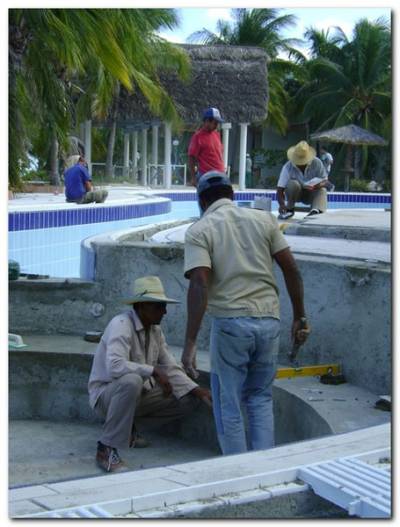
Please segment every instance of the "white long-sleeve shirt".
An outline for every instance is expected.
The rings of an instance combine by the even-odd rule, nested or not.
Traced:
[[[88,384],[90,406],[94,408],[98,398],[109,383],[127,373],[136,373],[144,379],[144,389],[150,390],[155,382],[152,376],[155,366],[159,366],[168,377],[172,387],[173,394],[179,399],[198,386],[185,373],[170,353],[160,326],[152,325],[149,330],[147,348],[145,330],[136,312],[132,309],[131,311],[119,314],[110,321],[96,349]]]

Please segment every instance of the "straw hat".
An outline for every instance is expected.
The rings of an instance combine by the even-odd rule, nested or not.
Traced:
[[[290,147],[287,151],[287,157],[293,164],[298,165],[306,165],[312,161],[316,156],[316,152],[314,148],[309,145],[306,141],[301,141],[293,147]]]
[[[149,302],[172,303],[179,303],[179,301],[169,298],[165,294],[164,288],[160,279],[156,276],[147,276],[135,280],[133,286],[133,293],[131,297],[123,300],[123,303],[128,304],[133,304],[141,302]]]

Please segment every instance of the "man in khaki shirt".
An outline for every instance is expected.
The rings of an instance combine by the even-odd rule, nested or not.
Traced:
[[[162,284],[158,277],[145,277],[135,280],[133,296],[124,302],[133,306],[133,310],[115,316],[107,326],[95,353],[88,385],[90,405],[105,421],[98,445],[96,459],[98,465],[107,472],[111,472],[127,469],[119,456],[117,448],[147,446],[146,441],[138,435],[134,425],[134,418],[147,416],[165,421],[180,419],[196,407],[196,400],[202,400],[211,406],[211,399],[209,391],[200,387],[188,377],[169,352],[163,333],[159,325],[166,311],[166,304],[178,302],[165,296]]]
[[[280,231],[276,218],[270,213],[259,210],[237,207],[233,202],[233,190],[229,181],[223,173],[209,172],[201,177],[198,184],[199,202],[205,214],[187,230],[185,238],[185,277],[190,279],[187,302],[188,308],[188,317],[182,362],[187,373],[196,379],[196,338],[207,306],[212,317],[210,344],[211,381],[214,415],[219,443],[224,454],[234,454],[254,450],[269,448],[274,444],[272,401],[272,384],[276,371],[280,327],[278,291],[273,270],[273,260],[277,262],[283,273],[293,308],[292,336],[296,345],[304,343],[310,328],[304,328],[303,286],[301,276],[285,239]],[[248,420],[249,444],[247,443],[241,405],[245,408]]]

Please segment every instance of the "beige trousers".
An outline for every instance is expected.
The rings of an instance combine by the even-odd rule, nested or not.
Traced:
[[[135,417],[145,418],[149,423],[162,425],[184,417],[195,410],[199,400],[188,394],[178,400],[172,395],[168,397],[164,396],[161,387],[157,384],[149,391],[143,390],[143,379],[135,373],[128,373],[111,382],[101,394],[95,406],[96,413],[105,420],[99,441],[105,445],[117,448],[127,448],[129,444]]]
[[[311,205],[311,208],[319,209],[321,212],[325,212],[327,209],[327,193],[326,188],[321,188],[313,191],[309,191],[302,188],[301,184],[295,180],[290,180],[285,190],[285,194],[287,201],[287,209],[294,209],[296,202],[300,202]]]

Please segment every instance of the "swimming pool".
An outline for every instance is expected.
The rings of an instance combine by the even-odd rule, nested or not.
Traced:
[[[198,217],[199,213],[197,204],[192,195],[184,194],[159,193],[165,197],[169,197],[173,200],[171,204],[170,212],[142,217],[116,221],[103,221],[74,225],[57,226],[49,228],[35,228],[35,224],[21,230],[14,229],[9,231],[8,236],[9,258],[17,261],[20,265],[22,273],[45,275],[53,277],[69,277],[74,278],[80,276],[80,244],[83,239],[95,235],[145,225],[149,223],[194,217]],[[375,195],[359,195],[345,196],[348,198],[352,197],[354,201],[342,201],[343,197],[339,194],[329,194],[329,208],[390,208],[390,202],[386,199],[378,203]],[[242,193],[241,197],[245,203],[254,198],[254,194]],[[277,201],[272,201],[272,210],[277,210]],[[339,196],[341,197],[341,201],[333,200]],[[387,197],[382,195],[378,198]]]

